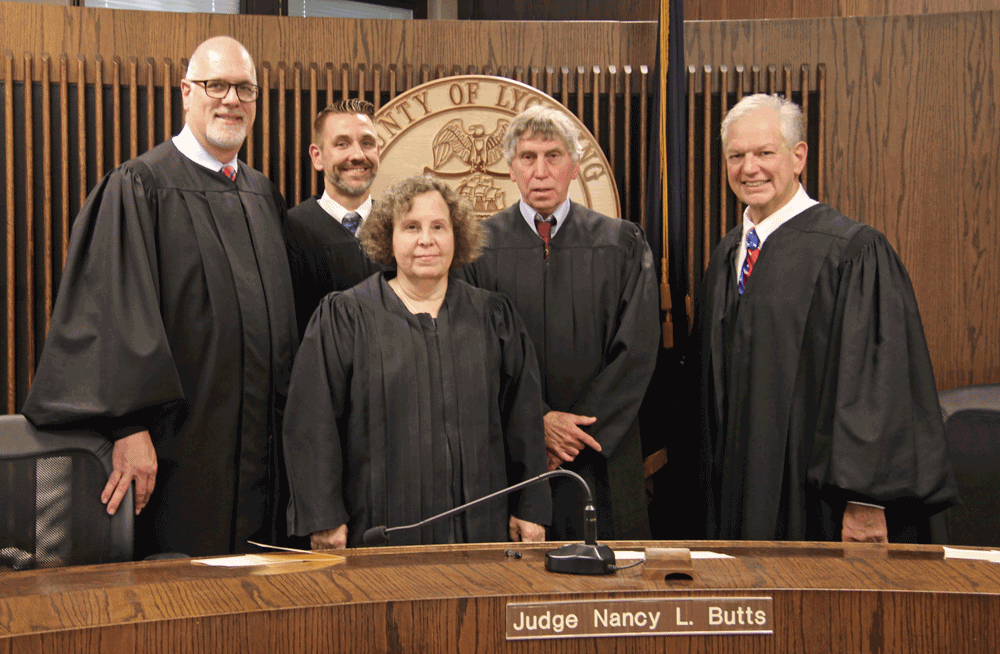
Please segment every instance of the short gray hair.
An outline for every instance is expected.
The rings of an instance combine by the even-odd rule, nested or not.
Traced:
[[[721,136],[723,147],[727,145],[728,133],[731,125],[758,109],[766,108],[774,110],[778,116],[781,135],[787,147],[792,148],[796,143],[806,140],[805,126],[801,110],[797,104],[778,95],[756,94],[745,97],[732,107],[723,120],[721,127]]]
[[[504,141],[504,156],[509,166],[513,161],[518,143],[525,134],[548,139],[559,138],[565,145],[568,153],[574,162],[579,162],[584,150],[580,144],[577,127],[565,112],[554,107],[536,105],[525,110],[514,118],[507,129]]]

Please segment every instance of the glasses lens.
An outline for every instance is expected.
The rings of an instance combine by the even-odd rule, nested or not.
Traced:
[[[237,86],[237,93],[240,100],[244,102],[249,102],[255,100],[257,96],[257,86],[250,84],[241,84]]]

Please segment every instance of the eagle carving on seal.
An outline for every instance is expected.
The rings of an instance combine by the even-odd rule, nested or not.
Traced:
[[[481,124],[474,124],[466,128],[461,118],[456,118],[444,125],[432,141],[433,168],[438,169],[447,162],[456,157],[477,172],[486,172],[487,167],[503,159],[503,140],[510,121],[499,118],[493,132],[487,135],[485,127]]]

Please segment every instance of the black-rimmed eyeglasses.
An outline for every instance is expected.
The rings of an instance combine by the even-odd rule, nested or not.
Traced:
[[[259,87],[253,84],[247,82],[232,84],[223,80],[188,80],[189,82],[202,85],[207,95],[212,98],[217,99],[224,99],[228,94],[231,87],[236,87],[237,96],[241,102],[251,102],[256,100],[258,96]]]

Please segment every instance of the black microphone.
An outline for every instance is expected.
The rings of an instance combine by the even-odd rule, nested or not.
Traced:
[[[578,473],[560,468],[545,473],[461,505],[439,514],[413,524],[388,528],[381,525],[366,530],[363,535],[364,545],[382,545],[388,543],[390,533],[422,527],[461,512],[478,505],[556,476],[568,476],[576,479],[583,488],[585,496],[584,517],[584,543],[567,545],[546,553],[546,569],[553,572],[572,574],[600,575],[615,572],[615,559],[613,551],[607,546],[597,544],[596,510],[594,506],[592,493],[586,481]]]

